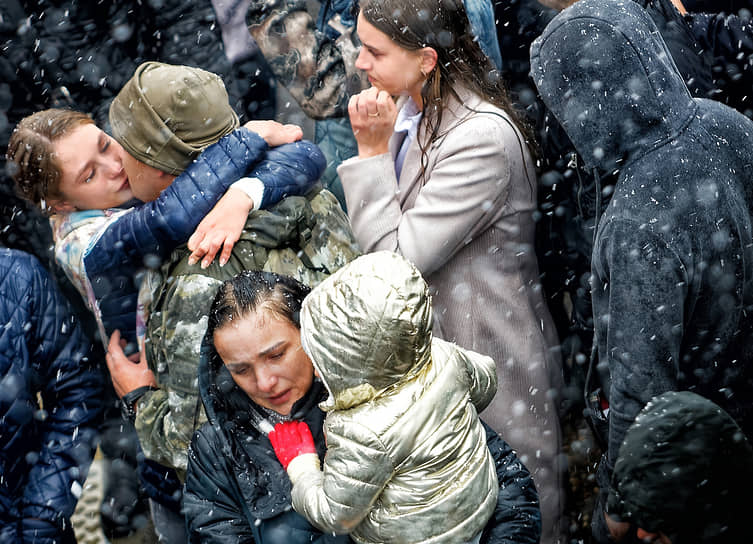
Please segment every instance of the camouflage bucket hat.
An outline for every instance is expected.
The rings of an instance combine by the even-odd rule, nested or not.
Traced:
[[[147,62],[140,65],[112,102],[109,113],[113,136],[133,157],[155,168],[173,175],[181,173],[203,149],[239,126],[239,120],[229,103],[227,92],[221,78],[215,74],[196,68],[152,62]]]

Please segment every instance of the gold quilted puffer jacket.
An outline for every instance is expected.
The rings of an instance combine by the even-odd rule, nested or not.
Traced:
[[[303,344],[331,395],[322,408],[328,411],[324,429],[328,447],[322,473],[295,481],[292,506],[325,532],[350,533],[353,540],[370,543],[467,542],[482,530],[497,504],[498,486],[494,462],[487,448],[485,432],[477,415],[494,397],[497,381],[494,360],[432,337],[432,307],[427,285],[416,268],[402,257],[390,252],[379,252],[360,257],[325,280],[305,299],[301,314]]]

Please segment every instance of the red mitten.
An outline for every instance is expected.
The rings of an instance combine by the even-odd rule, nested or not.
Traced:
[[[278,423],[268,436],[278,459],[286,471],[289,464],[292,460],[300,455],[312,453],[316,454],[316,449],[312,435],[308,426],[305,422],[299,421],[291,421]]]

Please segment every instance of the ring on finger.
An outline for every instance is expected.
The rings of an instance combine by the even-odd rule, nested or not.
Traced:
[[[371,117],[378,117],[380,115],[377,111],[376,113],[368,113],[368,116]]]

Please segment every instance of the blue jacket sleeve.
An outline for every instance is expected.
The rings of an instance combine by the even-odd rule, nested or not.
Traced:
[[[164,258],[178,245],[186,241],[198,224],[232,183],[245,175],[267,149],[267,144],[260,136],[244,128],[240,128],[209,147],[179,176],[160,195],[155,201],[136,207],[111,225],[87,251],[84,261],[87,274],[92,282],[99,275],[124,265],[141,264],[144,256],[152,254]]]
[[[135,208],[110,225],[88,249],[84,259],[84,266],[94,291],[107,334],[118,328],[127,340],[133,341],[137,292],[135,278],[147,255],[155,255],[158,263],[180,244],[185,243],[203,217],[207,214],[232,183],[247,174],[249,167],[255,165],[253,171],[247,176],[259,178],[265,186],[261,207],[269,207],[285,196],[305,194],[316,182],[326,166],[326,160],[318,147],[310,142],[304,141],[287,144],[268,150],[265,142],[256,133],[240,128],[206,149],[190,167],[165,189],[157,200]]]
[[[257,165],[248,177],[255,177],[261,180],[265,186],[264,193],[260,207],[266,209],[274,205],[287,196],[297,196],[306,194],[320,177],[326,168],[326,159],[318,146],[307,141],[301,141],[272,148],[267,152],[266,159]]]
[[[267,149],[267,144],[261,137],[245,128],[241,128],[224,137],[206,150],[153,201],[134,208],[109,225],[87,249],[83,259],[85,272],[92,286],[106,334],[110,334],[118,328],[125,339],[131,342],[135,341],[135,317],[138,289],[136,275],[144,265],[144,257],[154,255],[157,262],[167,257],[173,249],[188,239],[197,225],[232,183],[246,174],[251,166],[257,163]]]
[[[482,534],[481,544],[536,544],[540,541],[541,523],[538,496],[533,480],[528,470],[517,457],[513,450],[500,436],[484,423],[487,437],[487,444],[495,462],[499,484],[498,502],[494,512]]]
[[[58,291],[46,271],[34,260],[30,259],[33,280],[29,286],[30,321],[25,328],[25,338],[31,371],[37,378],[45,416],[38,426],[37,447],[31,446],[29,450],[39,453],[27,476],[21,505],[22,531],[35,533],[38,538],[48,531],[60,534],[63,530],[62,523],[72,515],[78,498],[75,489],[82,489],[96,445],[97,430],[102,416],[104,379],[102,370],[88,358],[90,344],[83,334],[66,301]]]

